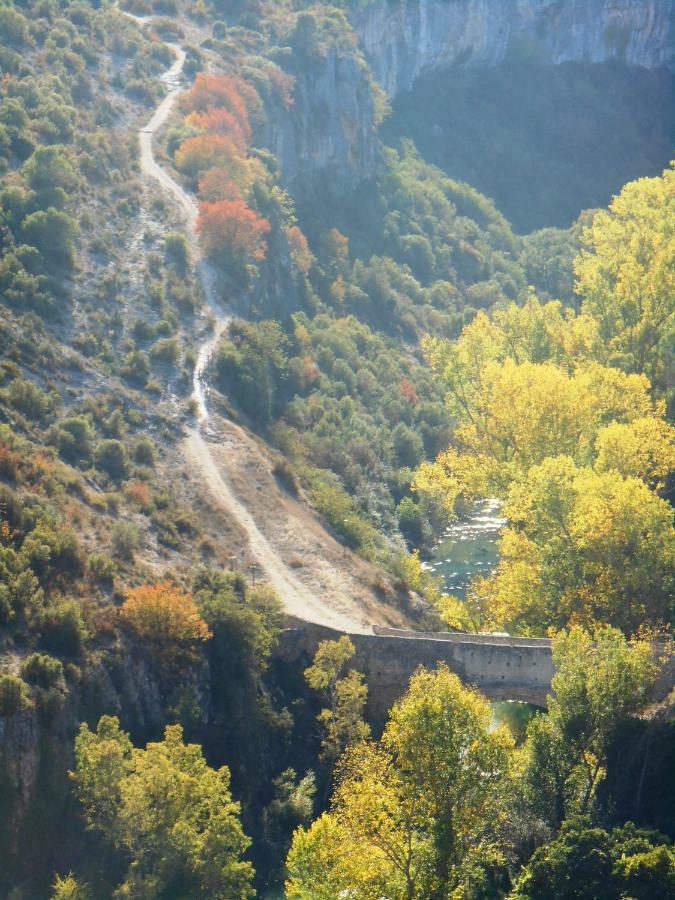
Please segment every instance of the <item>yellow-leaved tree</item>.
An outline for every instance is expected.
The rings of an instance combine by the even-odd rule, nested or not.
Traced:
[[[479,313],[455,342],[430,338],[425,341],[426,358],[447,389],[447,403],[455,422],[452,444],[432,462],[420,466],[412,486],[454,512],[462,503],[481,495],[501,498],[509,524],[499,541],[500,561],[496,575],[475,581],[463,607],[454,598],[441,598],[436,605],[448,625],[479,628],[499,627],[531,634],[572,623],[611,623],[629,634],[644,621],[657,626],[673,622],[673,573],[675,536],[670,507],[656,495],[665,490],[675,465],[675,431],[665,418],[669,361],[674,336],[675,280],[674,169],[657,179],[643,179],[626,186],[607,212],[598,213],[584,235],[586,247],[575,263],[582,311],[564,310],[558,302],[541,303],[531,295],[523,306],[512,304],[491,314]]]
[[[510,759],[513,743],[507,729],[493,728],[490,704],[474,690],[463,686],[458,677],[442,666],[433,672],[419,670],[412,678],[406,695],[394,706],[380,743],[362,742],[348,750],[338,764],[338,778],[331,808],[308,829],[297,829],[287,861],[289,876],[285,895],[296,900],[327,900],[344,895],[360,900],[450,897],[460,885],[485,886],[503,870],[509,829]]]
[[[666,388],[673,359],[673,340],[675,336],[675,170],[672,166],[659,177],[639,179],[626,185],[607,210],[598,212],[581,237],[585,248],[576,261],[577,290],[584,300],[583,309],[596,320],[601,341],[606,345],[610,360],[630,372],[646,373],[658,388]]]
[[[115,717],[103,716],[94,733],[83,723],[75,742],[75,770],[72,774],[76,794],[82,804],[87,828],[99,832],[107,845],[123,851],[128,863],[128,869],[114,896],[154,898],[169,896],[211,897],[215,900],[243,900],[254,895],[252,888],[253,867],[241,857],[250,843],[239,822],[240,806],[231,798],[229,769],[224,766],[216,770],[208,766],[198,745],[184,743],[180,725],[167,726],[162,742],[149,743],[145,749],[135,748]]]
[[[577,467],[569,456],[547,458],[542,464],[531,468],[525,477],[511,486],[503,510],[509,521],[499,540],[500,559],[495,575],[475,581],[473,590],[490,625],[519,633],[540,634],[551,626],[560,628],[571,622],[591,627],[594,622],[609,622],[630,635],[644,623],[667,624],[672,620],[672,599],[675,594],[675,537],[670,506],[634,477],[625,478],[614,470],[599,473],[584,467]]]
[[[347,746],[369,736],[371,730],[362,718],[367,697],[367,688],[362,674],[354,669],[346,670],[347,665],[355,654],[355,647],[350,638],[343,634],[337,641],[326,640],[320,643],[311,666],[306,669],[304,675],[309,686],[321,694],[326,704],[317,717],[322,729],[322,743],[321,758],[332,767],[340,754]]]
[[[453,446],[440,454],[434,462],[421,465],[414,482],[416,490],[442,494],[448,507],[453,507],[458,497],[503,496],[511,483],[526,474],[529,468],[552,456],[566,454],[581,464],[593,464],[598,434],[611,423],[629,424],[638,419],[647,420],[651,426],[643,429],[646,435],[657,442],[659,461],[658,468],[662,472],[663,430],[658,427],[662,408],[650,399],[648,380],[643,375],[629,374],[591,362],[582,363],[571,372],[552,362],[515,362],[509,358],[502,362],[487,361],[469,393],[464,389],[461,405],[452,400],[458,420],[453,436]]]

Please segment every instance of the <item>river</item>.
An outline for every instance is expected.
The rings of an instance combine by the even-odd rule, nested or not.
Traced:
[[[496,543],[501,529],[507,520],[500,515],[500,504],[497,499],[489,498],[476,501],[467,513],[451,523],[434,547],[425,563],[425,568],[441,578],[444,591],[464,599],[471,579],[476,576],[486,576],[496,567],[498,556]],[[528,703],[506,701],[492,703],[493,725],[507,724],[518,744],[524,739],[528,722],[536,712],[536,708]]]
[[[467,588],[472,578],[477,575],[486,576],[496,567],[498,557],[496,543],[499,532],[506,520],[500,515],[500,503],[496,498],[477,500],[467,513],[450,524],[443,535],[434,547],[425,563],[427,570],[440,577],[445,591],[460,597],[465,597]]]

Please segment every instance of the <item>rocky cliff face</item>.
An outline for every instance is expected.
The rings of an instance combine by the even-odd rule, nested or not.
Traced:
[[[292,106],[288,107],[276,102],[266,108],[266,126],[262,141],[277,157],[285,183],[292,188],[299,179],[311,178],[318,173],[337,190],[348,189],[371,174],[375,165],[376,147],[372,85],[368,70],[359,54],[342,54],[334,47],[325,57],[298,71],[295,77]]]
[[[411,88],[418,76],[450,66],[493,66],[509,60],[543,63],[618,61],[648,68],[675,67],[675,3],[671,0],[375,0],[352,4],[349,18],[369,66],[358,49],[333,46],[320,58],[292,67],[295,78],[292,107],[270,98],[266,105],[266,123],[258,137],[261,146],[267,146],[280,161],[283,180],[290,187],[321,179],[320,187],[345,192],[374,173],[377,142],[371,74],[391,98]]]
[[[350,18],[376,79],[391,97],[409,89],[421,74],[452,65],[491,66],[512,59],[554,63],[619,61],[649,68],[675,65],[675,4],[670,0],[376,0],[364,6],[354,6]]]
[[[160,738],[165,724],[175,719],[175,714],[168,712],[155,663],[138,641],[122,638],[119,642],[92,656],[82,671],[82,677],[68,682],[45,699],[44,692],[31,709],[8,717],[0,717],[0,852],[6,870],[0,874],[0,895],[2,891],[2,877],[10,873],[13,880],[22,881],[43,869],[57,833],[69,791],[68,770],[73,768],[73,744],[80,722],[87,721],[95,725],[101,715],[116,715],[137,745]],[[202,724],[206,723],[211,705],[211,697],[208,662],[201,658],[184,675],[184,686],[193,696]],[[27,833],[34,841],[28,846]]]

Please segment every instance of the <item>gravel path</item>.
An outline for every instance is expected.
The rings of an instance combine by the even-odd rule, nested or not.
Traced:
[[[232,312],[223,307],[216,291],[217,275],[210,263],[202,258],[196,234],[197,206],[193,199],[158,162],[153,152],[153,136],[165,123],[184,87],[181,76],[186,54],[180,46],[171,44],[177,60],[161,78],[169,91],[147,123],[139,132],[141,170],[144,175],[155,180],[173,196],[185,214],[188,236],[214,327],[199,348],[194,372],[192,398],[195,404],[197,424],[189,429],[184,445],[186,457],[201,474],[204,484],[226,514],[237,522],[247,536],[251,553],[266,580],[278,591],[289,614],[301,619],[352,633],[373,633],[367,616],[372,615],[373,609],[366,612],[355,595],[329,599],[320,591],[311,590],[284,561],[258,525],[250,511],[237,497],[227,475],[217,463],[212,449],[217,446],[207,439],[213,432],[208,405],[208,388],[205,377],[210,359],[232,317]],[[384,623],[393,621],[392,611],[383,609],[381,614],[374,617]],[[141,17],[129,16],[141,24],[148,20]]]

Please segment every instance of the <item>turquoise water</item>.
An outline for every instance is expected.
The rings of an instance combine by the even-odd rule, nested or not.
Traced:
[[[435,546],[430,557],[425,563],[426,568],[441,578],[445,591],[463,598],[472,578],[478,575],[485,576],[495,569],[498,559],[496,543],[501,529],[506,521],[500,514],[500,505],[497,499],[484,499],[475,502],[467,514],[459,518],[450,525]],[[512,701],[492,701],[493,724],[506,723],[518,744],[524,740],[528,722],[537,711],[535,707],[527,703]]]
[[[507,725],[518,745],[526,738],[527,725],[534,715],[538,712],[537,708],[530,704],[518,701],[491,701],[493,722],[495,726],[502,723]]]
[[[498,500],[492,498],[476,501],[468,513],[453,522],[433,549],[429,559],[425,563],[425,567],[434,574],[441,577],[445,591],[461,597],[466,596],[466,590],[472,578],[477,575],[485,576],[495,569],[498,557],[496,543],[499,531],[506,521],[500,514],[500,505]]]

